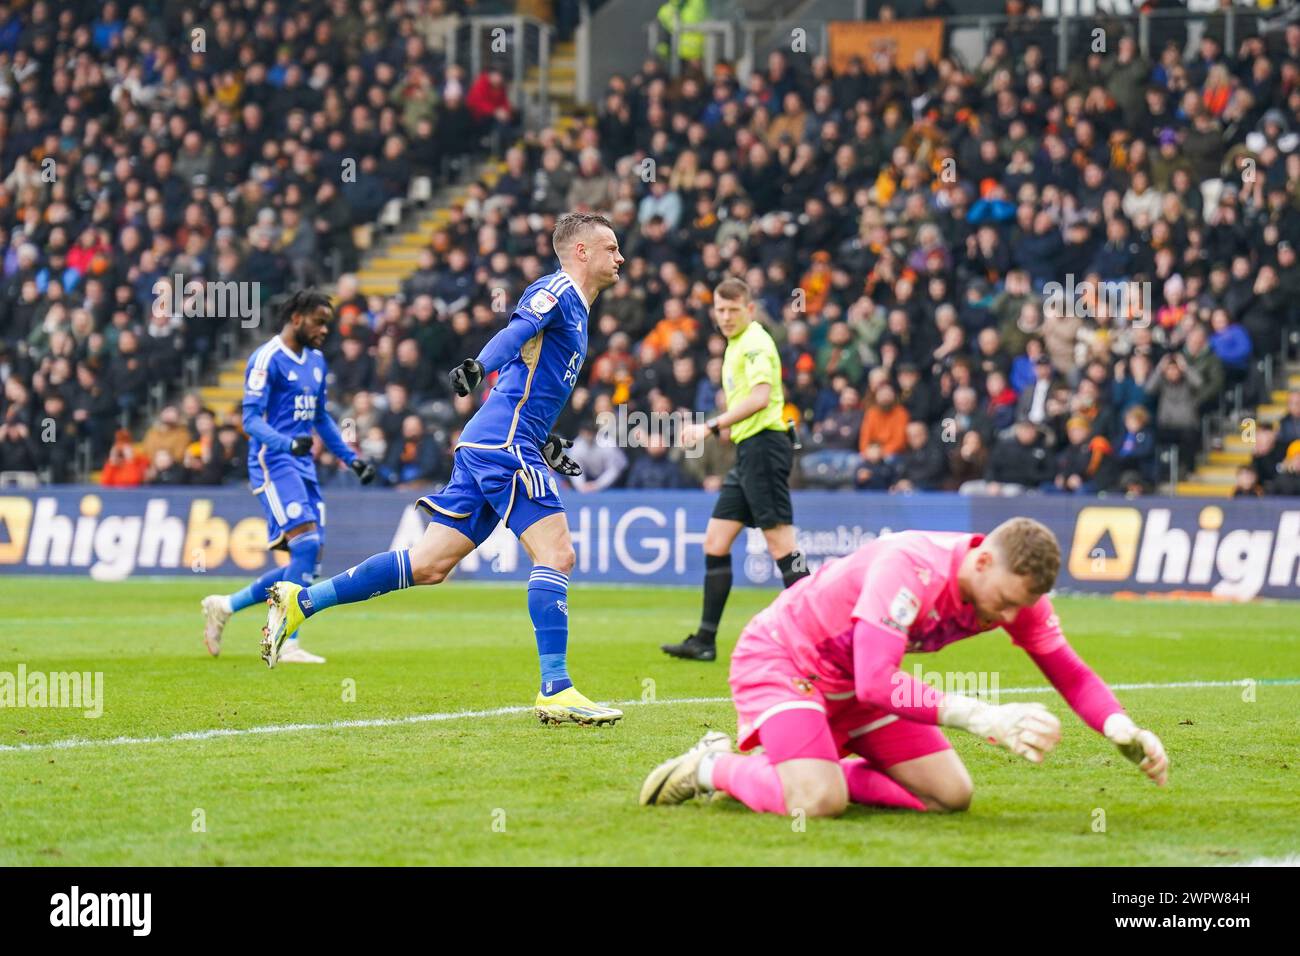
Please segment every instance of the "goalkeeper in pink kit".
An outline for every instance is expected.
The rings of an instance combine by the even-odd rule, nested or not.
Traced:
[[[1029,518],[1007,520],[987,536],[907,531],[879,538],[788,588],[744,629],[731,658],[730,683],[738,718],[739,755],[725,734],[711,731],[691,750],[654,768],[641,789],[641,804],[673,804],[720,790],[759,812],[836,816],[852,803],[919,810],[959,811],[968,808],[973,788],[969,774],[940,727],[964,729],[1038,764],[1060,740],[1060,721],[1039,703],[997,704],[931,688],[898,668],[904,652],[929,652],[1000,625],[1028,655],[1084,722],[1110,740],[1159,786],[1167,781],[1168,761],[1157,735],[1134,724],[1109,688],[1068,645],[1048,596],[1060,568],[1060,548],[1051,530]]]

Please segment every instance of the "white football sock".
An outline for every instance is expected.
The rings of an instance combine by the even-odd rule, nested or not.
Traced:
[[[701,760],[697,770],[697,783],[701,789],[712,792],[715,788],[713,782],[713,771],[716,760],[720,754],[716,752],[708,752]]]

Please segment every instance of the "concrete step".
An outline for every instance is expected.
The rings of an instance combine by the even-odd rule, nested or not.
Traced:
[[[224,398],[229,397],[242,398],[243,390],[242,380],[234,384],[224,385],[203,386],[200,390],[202,394],[210,394],[216,397]]]
[[[396,258],[400,256],[405,257],[408,253],[414,267],[414,262],[418,257],[418,252],[429,245],[431,231],[414,231],[404,234],[395,240],[383,251],[383,255]]]
[[[1234,483],[1237,464],[1205,464],[1196,468],[1192,476],[1194,480],[1209,483]]]
[[[372,261],[377,262],[381,259],[408,262],[414,267],[418,262],[419,250],[425,244],[422,235],[420,247],[402,247],[392,246],[385,248],[380,252],[374,253],[376,258]]]
[[[548,90],[553,91],[576,89],[576,75],[569,73],[552,73],[549,78]],[[524,78],[522,85],[526,91],[535,92],[540,83],[540,75],[531,75]]]
[[[377,270],[367,267],[360,270],[357,274],[358,280],[362,282],[372,281],[385,282],[390,281],[395,282],[399,282],[409,273],[405,271]]]
[[[1230,466],[1234,467],[1249,464],[1252,456],[1248,451],[1224,450],[1222,451],[1213,451],[1208,454],[1208,462],[1213,465]]]
[[[381,258],[370,260],[364,267],[364,273],[379,275],[395,275],[404,278],[415,270],[416,264],[414,260]]]
[[[396,295],[400,290],[400,280],[396,278],[389,279],[385,278],[379,279],[363,279],[358,277],[360,293],[366,295]]]
[[[549,72],[552,80],[557,81],[576,78],[577,64],[576,59],[568,59],[564,60],[552,58]],[[541,72],[539,66],[533,65],[528,68],[525,75],[525,81],[537,78]]]
[[[243,387],[234,387],[234,388],[214,386],[209,386],[199,389],[200,398],[205,406],[216,411],[225,411],[240,405],[243,400]]]
[[[1178,483],[1176,487],[1177,496],[1188,497],[1200,497],[1231,498],[1234,489],[1232,485],[1207,484],[1194,481],[1184,481]]]
[[[546,92],[548,98],[555,108],[562,110],[576,101],[576,83],[572,81],[551,82],[548,86]],[[525,95],[535,97],[541,95],[540,82],[532,80],[523,82],[522,89]]]
[[[450,221],[450,215],[444,211],[429,217],[415,221],[408,230],[429,232],[447,226]]]

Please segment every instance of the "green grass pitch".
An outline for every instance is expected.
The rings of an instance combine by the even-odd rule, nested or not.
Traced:
[[[1041,768],[957,732],[952,739],[977,783],[971,811],[950,816],[853,808],[841,819],[798,821],[724,803],[641,809],[635,795],[645,772],[713,727],[735,732],[724,665],[671,661],[657,647],[690,631],[699,603],[695,590],[575,586],[569,664],[580,689],[597,700],[633,702],[616,728],[544,727],[528,712],[490,713],[533,702],[536,664],[523,586],[457,584],[419,589],[328,612],[303,629],[303,645],[330,658],[327,665],[265,668],[256,655],[263,609],[251,608],[231,620],[222,657],[209,659],[202,646],[199,597],[243,582],[157,579],[111,583],[10,576],[0,581],[0,672],[102,671],[105,709],[97,720],[68,709],[0,707],[0,865],[500,864],[505,865],[674,864],[933,865],[938,864],[1209,865],[1288,857],[1300,851],[1300,755],[1296,752],[1300,657],[1295,604],[1231,606],[1077,598],[1057,602],[1066,631],[1083,657],[1114,685],[1258,680],[1253,692],[1240,686],[1152,687],[1117,692],[1135,718],[1161,735],[1172,759],[1170,787],[1162,792],[1074,717],[1055,694],[1033,694],[1063,717],[1064,742]],[[1003,689],[1044,686],[1032,663],[998,631],[904,663],[936,671],[994,671]],[[741,627],[775,592],[737,589],[723,624],[727,651]],[[323,725],[264,733],[203,734],[296,724]]]

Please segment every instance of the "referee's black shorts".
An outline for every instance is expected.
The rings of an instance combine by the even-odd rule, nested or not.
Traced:
[[[793,523],[793,512],[789,486],[789,477],[793,462],[793,449],[788,433],[784,430],[767,429],[738,443],[736,463],[726,475],[712,514],[713,518],[737,521],[746,526],[766,529]]]

